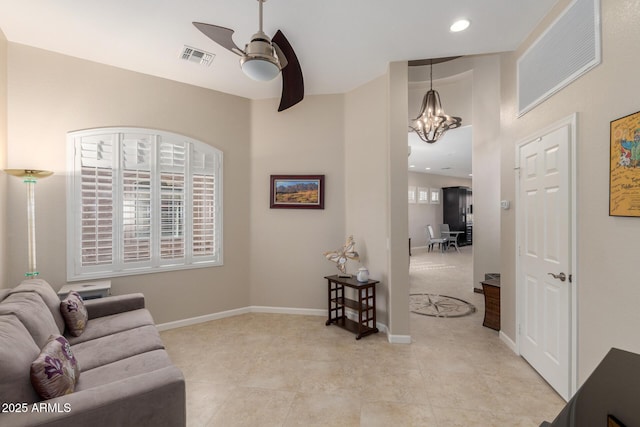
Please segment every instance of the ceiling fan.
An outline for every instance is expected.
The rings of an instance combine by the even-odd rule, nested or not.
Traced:
[[[301,101],[304,96],[304,85],[302,71],[297,57],[289,42],[279,29],[271,40],[263,31],[263,3],[267,0],[259,0],[259,31],[252,36],[250,43],[246,44],[244,50],[240,49],[234,42],[232,38],[234,30],[219,26],[193,21],[193,25],[209,38],[223,47],[240,56],[240,64],[243,71],[250,78],[260,81],[268,81],[274,79],[280,72],[282,76],[282,95],[278,111],[286,110]]]

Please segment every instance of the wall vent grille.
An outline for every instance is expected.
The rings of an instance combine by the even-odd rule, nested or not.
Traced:
[[[206,66],[210,66],[215,56],[215,54],[204,51],[203,50],[188,46],[185,45],[181,53],[181,59],[201,65]]]
[[[517,62],[518,116],[521,116],[581,76],[601,62],[600,5],[600,0],[574,0],[546,31],[524,52]]]

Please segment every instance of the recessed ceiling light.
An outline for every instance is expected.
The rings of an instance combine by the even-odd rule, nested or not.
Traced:
[[[412,168],[415,168],[415,165],[411,165],[408,167]]]
[[[450,31],[453,32],[458,32],[463,31],[469,27],[470,25],[470,21],[466,19],[462,19],[455,21],[450,27]]]
[[[474,174],[469,174],[470,177],[474,176],[472,175]]]
[[[430,167],[426,167],[425,170],[431,170],[431,168]]]

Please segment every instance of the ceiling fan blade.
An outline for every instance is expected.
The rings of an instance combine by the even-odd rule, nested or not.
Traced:
[[[233,41],[232,37],[234,30],[219,26],[198,22],[193,22],[193,25],[205,35],[212,40],[225,48],[240,56],[244,55],[244,53]]]
[[[283,111],[293,106],[301,101],[304,97],[304,82],[301,67],[297,57],[292,47],[282,32],[278,30],[272,39],[273,44],[277,45],[278,49],[278,53],[282,52],[288,64],[281,69],[282,79],[282,93],[281,100],[278,111]]]

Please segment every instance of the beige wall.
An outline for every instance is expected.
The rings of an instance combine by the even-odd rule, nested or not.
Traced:
[[[408,184],[407,157],[408,134],[407,130],[408,106],[408,67],[407,62],[396,62],[388,64],[387,81],[388,100],[386,104],[388,120],[388,130],[387,155],[389,160],[387,172],[388,188],[388,223],[387,227],[389,258],[389,319],[388,323],[393,342],[409,342],[410,338],[408,300],[409,302],[409,256],[407,248],[408,224],[407,190]]]
[[[473,139],[472,143],[473,187],[473,243],[474,247],[473,262],[473,288],[481,288],[480,282],[484,279],[484,274],[500,272],[502,267],[500,252],[500,145],[499,141],[500,125],[500,58],[496,55],[481,55],[470,58],[473,68]]]
[[[409,336],[408,306],[408,255],[406,238],[408,234],[406,193],[407,183],[407,133],[406,129],[407,107],[407,63],[391,63],[386,74],[346,94],[345,99],[345,159],[346,233],[354,235],[363,264],[369,269],[371,277],[381,282],[377,289],[378,321],[388,325],[390,336]]]
[[[224,266],[211,268],[114,278],[112,284],[113,293],[144,292],[155,320],[160,323],[214,313],[249,305],[249,262],[247,257],[249,245],[250,133],[251,106],[249,100],[20,45],[9,43],[8,56],[8,166],[14,168],[36,168],[53,170],[55,175],[39,182],[36,187],[36,217],[38,266],[41,276],[57,288],[66,283],[66,231],[65,185],[67,172],[66,132],[74,130],[108,126],[135,126],[161,129],[185,135],[215,146],[224,152]],[[11,245],[8,274],[9,286],[14,286],[21,280],[26,269],[26,206],[24,184],[12,178],[9,182],[8,235]]]
[[[326,309],[327,299],[326,281],[322,277],[338,273],[335,264],[325,259],[323,252],[340,248],[350,230],[345,231],[344,95],[328,95],[323,96],[308,96],[294,108],[277,113],[277,99],[252,101],[251,140],[251,166],[244,171],[251,174],[250,247],[246,249],[246,261],[251,267],[251,304],[257,306]],[[325,210],[269,209],[270,178],[271,174],[325,174]],[[347,267],[351,274],[360,266],[356,261],[348,261]],[[356,235],[356,249],[361,250],[363,244]]]
[[[637,71],[640,66],[640,58],[634,54],[640,41],[640,11],[635,0],[601,0],[603,63],[519,119],[516,119],[516,58],[569,1],[563,0],[536,32],[516,53],[504,56],[501,70],[502,78],[502,156],[501,175],[502,197],[513,201],[515,196],[515,142],[573,113],[578,112],[577,149],[577,265],[574,269],[578,299],[578,381],[582,383],[612,346],[640,353],[640,336],[637,332],[640,316],[637,303],[640,299],[640,290],[636,278],[637,243],[640,239],[640,218],[608,217],[608,189],[609,121],[640,110],[640,87],[637,83]],[[502,314],[502,331],[515,340],[516,321],[515,312],[515,249],[514,245],[515,213],[513,209],[502,213],[502,255],[503,261]]]
[[[362,264],[369,269],[370,277],[381,282],[377,289],[377,309],[378,321],[388,324],[388,311],[389,279],[387,246],[388,198],[387,192],[388,184],[387,179],[388,157],[387,142],[388,138],[387,101],[387,75],[374,80],[350,92],[345,95],[345,148],[344,152],[346,213],[345,224],[345,232],[354,236]]]
[[[426,247],[426,236],[425,229],[426,225],[430,224],[434,226],[436,230],[443,221],[443,209],[442,204],[429,204],[413,203],[408,205],[409,236],[412,238],[411,243],[412,247]],[[472,180],[433,174],[413,172],[409,172],[408,177],[408,185],[411,186],[429,188],[436,188],[440,189],[444,187],[459,186],[463,186],[472,188]]]
[[[6,168],[7,144],[7,75],[7,50],[8,44],[3,32],[0,29],[0,170]],[[7,193],[7,175],[0,172],[0,288],[6,288],[11,287],[7,280],[8,275],[7,252],[7,223],[6,219],[8,202]]]

